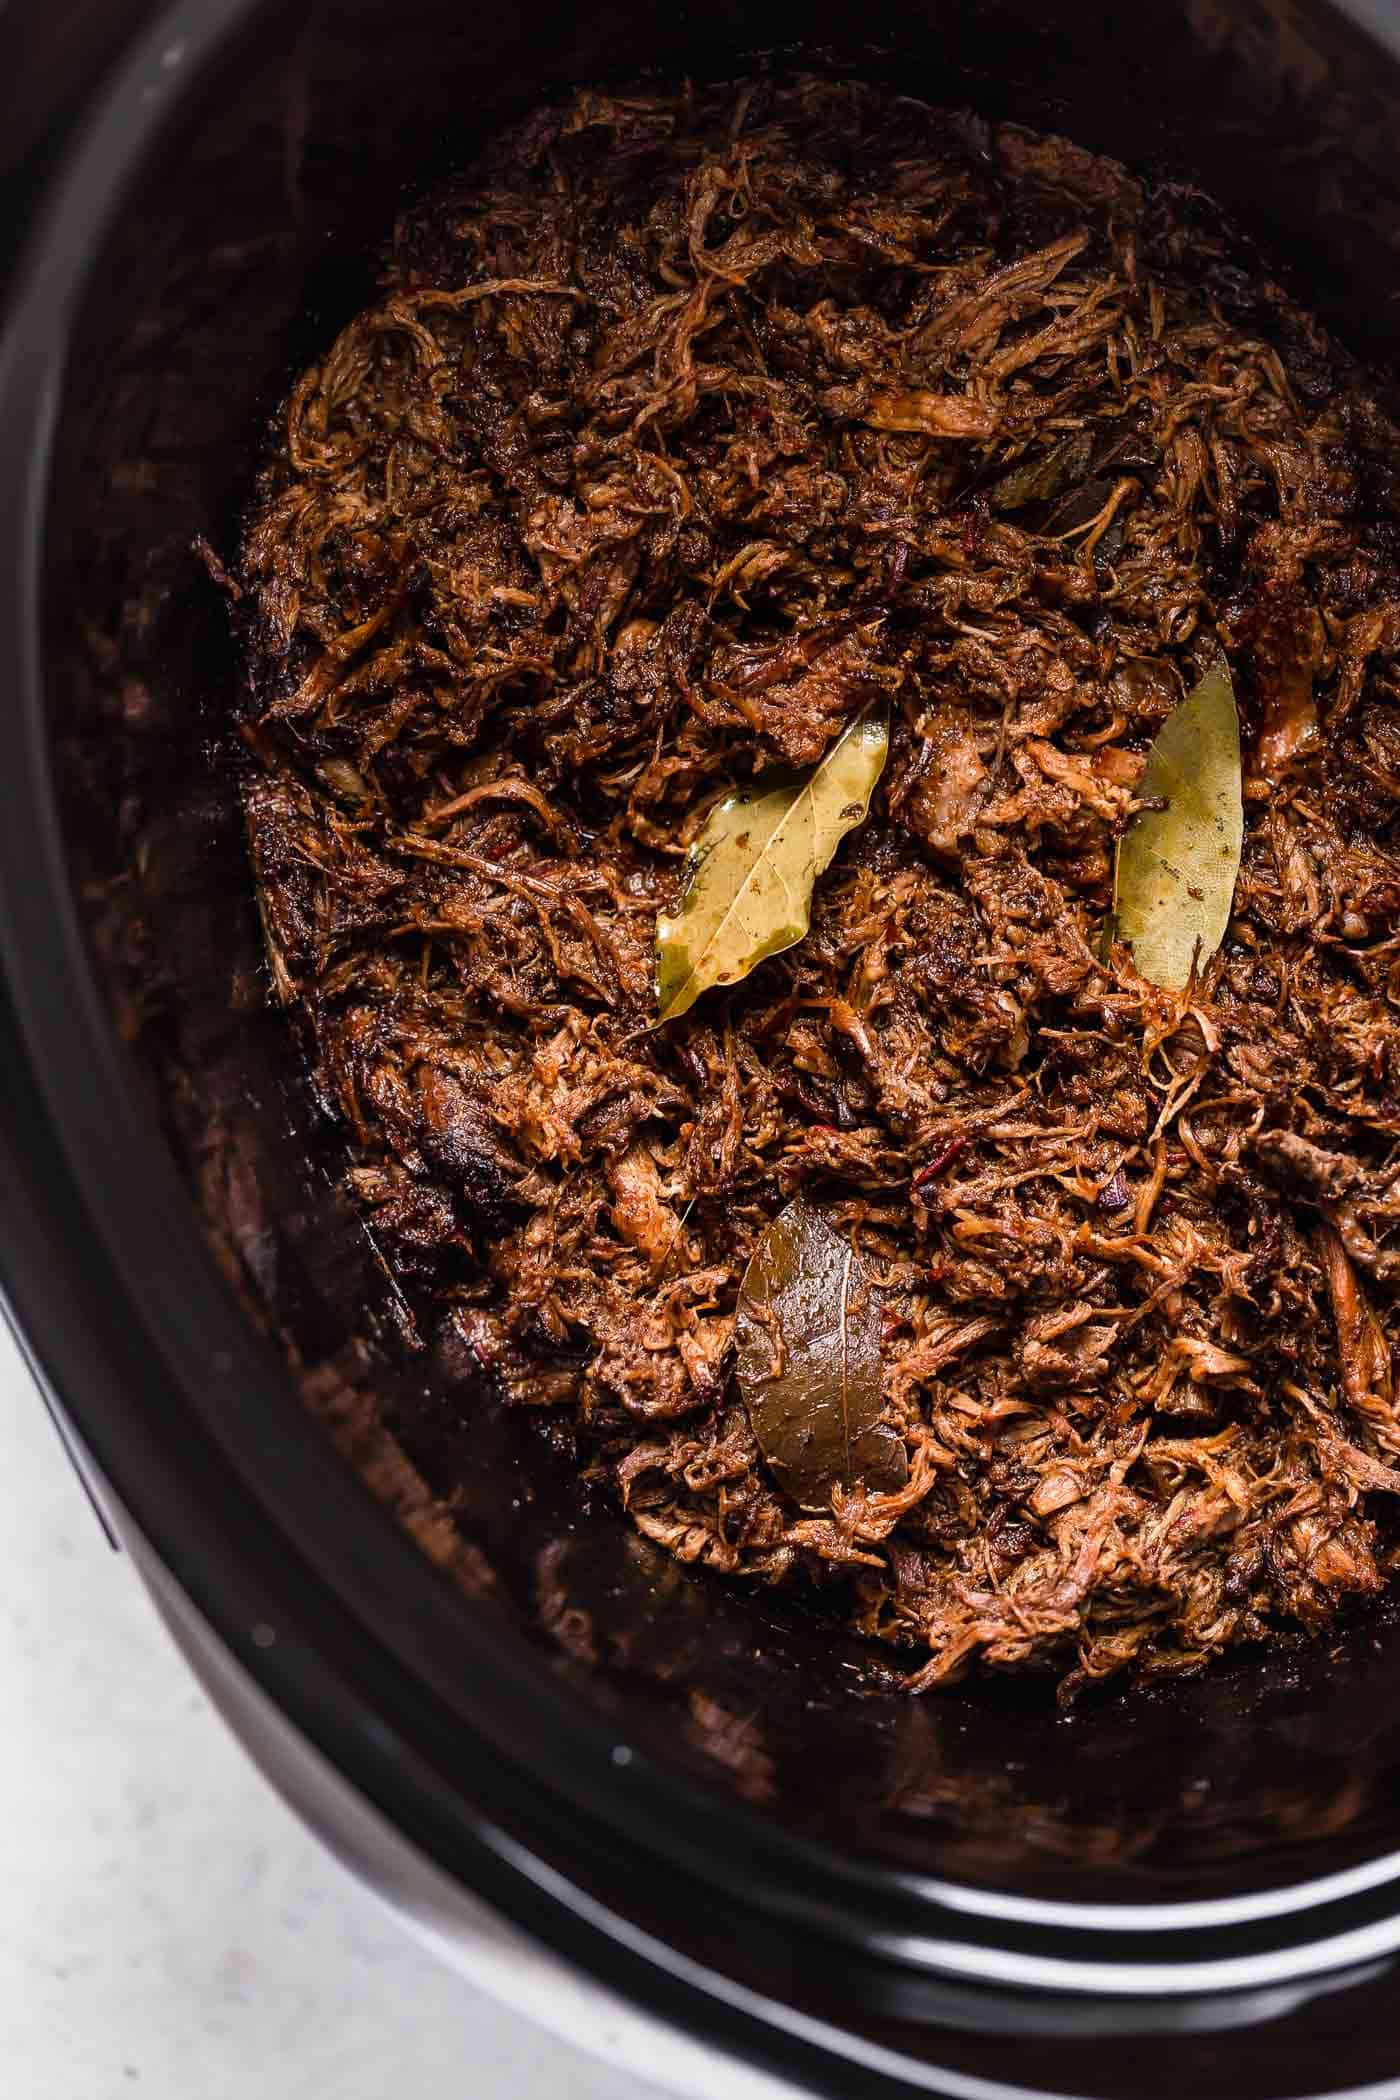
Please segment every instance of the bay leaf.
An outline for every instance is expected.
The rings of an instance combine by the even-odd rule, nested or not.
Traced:
[[[1039,536],[1059,540],[1088,526],[1099,516],[1113,493],[1116,480],[1108,476],[1096,476],[1065,490],[1038,518],[1036,528]]]
[[[707,988],[741,981],[764,959],[797,944],[809,930],[812,889],[845,834],[864,819],[888,753],[889,707],[881,701],[860,712],[811,773],[732,794],[714,807],[690,857],[685,890],[677,914],[657,917],[656,972],[659,1023],[680,1017]]]
[[[993,483],[987,495],[992,510],[1012,512],[1038,502],[1048,502],[1082,479],[1087,470],[1092,450],[1092,439],[1087,431],[1080,431],[1065,438],[1042,453],[1022,461]]]
[[[1198,684],[1165,721],[1150,752],[1138,795],[1165,805],[1138,813],[1117,847],[1114,907],[1117,935],[1131,946],[1139,974],[1165,989],[1179,989],[1216,952],[1227,930],[1241,857],[1243,829],[1239,719],[1230,671],[1220,655]]]
[[[775,1478],[805,1510],[830,1511],[833,1488],[863,1482],[868,1489],[894,1492],[907,1482],[907,1458],[901,1437],[882,1417],[881,1303],[871,1264],[800,1197],[774,1218],[756,1247],[741,1284],[736,1323],[736,1372],[754,1436]]]

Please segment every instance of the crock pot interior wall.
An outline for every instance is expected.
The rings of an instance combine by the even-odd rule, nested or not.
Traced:
[[[607,1507],[586,1508],[539,1424],[505,1416],[430,1345],[415,1352],[375,1254],[335,1191],[337,1142],[309,1099],[282,1019],[271,1010],[220,739],[233,676],[221,604],[190,549],[195,532],[230,550],[256,432],[296,370],[371,290],[373,258],[402,190],[449,147],[561,84],[658,65],[722,72],[745,49],[850,44],[849,14],[831,5],[708,6],[701,16],[551,4],[518,11],[359,0],[305,11],[266,10],[179,105],[135,192],[117,200],[66,373],[47,557],[50,690],[67,831],[113,1012],[238,1293],[285,1349],[295,1384],[369,1454],[364,1395],[377,1395],[401,1445],[433,1486],[455,1486],[456,1573],[503,1604],[540,1656],[633,1740],[683,1761],[796,1825],[915,1868],[1057,1895],[1206,1894],[1337,1867],[1400,1841],[1400,1633],[1372,1623],[1328,1652],[1242,1663],[1147,1698],[1089,1703],[1066,1722],[1038,1689],[993,1686],[912,1703],[880,1690],[869,1656],[789,1606],[688,1575],[633,1537]],[[1161,155],[1231,202],[1354,345],[1380,359],[1397,347],[1393,86],[1346,28],[1287,0],[1138,4],[1111,17],[1072,4],[981,6],[866,9],[862,27],[900,55],[890,74],[907,89],[1048,125],[1140,164]],[[389,1463],[389,1490],[402,1505],[413,1488]]]

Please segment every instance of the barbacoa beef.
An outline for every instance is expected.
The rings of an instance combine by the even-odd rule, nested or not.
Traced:
[[[823,79],[582,95],[531,117],[401,221],[377,298],[298,381],[272,439],[240,555],[248,827],[276,993],[307,1025],[319,1087],[344,1119],[358,1195],[385,1254],[447,1339],[436,1359],[493,1375],[514,1402],[569,1410],[584,1463],[652,1541],[730,1577],[811,1584],[850,1626],[906,1651],[919,1689],[983,1666],[1052,1669],[1064,1683],[1190,1669],[1234,1643],[1328,1628],[1343,1603],[1379,1592],[1396,1560],[1400,1441],[1390,1341],[1400,1260],[1400,592],[1396,433],[1363,376],[1188,189],[1149,186],[1066,143]],[[799,1191],[883,1266],[885,1415],[905,1442],[907,1486],[802,1511],[761,1463],[732,1376],[736,1291],[757,1236]],[[892,754],[871,815],[818,885],[810,938],[666,1029],[653,1028],[653,923],[674,906],[707,800],[778,765],[810,766],[872,697],[893,706]],[[1149,743],[1222,644],[1245,716],[1246,842],[1230,935],[1187,995],[1160,993],[1103,943],[1115,852]]]

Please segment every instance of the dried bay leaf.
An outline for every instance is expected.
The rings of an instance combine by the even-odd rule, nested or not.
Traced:
[[[1038,519],[1037,530],[1042,537],[1061,540],[1073,533],[1080,533],[1099,516],[1115,491],[1115,479],[1107,476],[1096,476],[1066,490]]]
[[[994,511],[1012,512],[1039,502],[1048,502],[1082,479],[1087,471],[1093,447],[1088,431],[1080,431],[1062,440],[1044,452],[1022,461],[996,481],[988,491],[988,503]]]
[[[1160,800],[1165,806],[1140,812],[1118,845],[1114,905],[1117,937],[1130,944],[1139,974],[1165,989],[1181,989],[1218,948],[1227,929],[1241,857],[1243,825],[1239,718],[1229,669],[1222,655],[1164,724],[1152,748],[1137,794],[1144,800]]]
[[[889,717],[886,703],[866,708],[849,725],[813,771],[800,779],[741,791],[722,800],[711,813],[692,854],[685,891],[677,914],[658,917],[656,948],[658,1022],[682,1016],[706,989],[741,981],[761,961],[794,945],[808,933],[814,880],[827,868],[843,836],[864,818],[888,753]]]
[[[908,1475],[904,1444],[894,1429],[882,1420],[880,1296],[870,1263],[800,1197],[774,1218],[755,1250],[741,1285],[736,1322],[736,1367],[739,1386],[759,1448],[781,1486],[806,1510],[829,1511],[833,1488],[863,1482],[868,1489],[890,1492],[905,1486]]]

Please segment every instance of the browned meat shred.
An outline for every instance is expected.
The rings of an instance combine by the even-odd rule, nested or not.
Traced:
[[[1377,1594],[1397,1563],[1400,1430],[1392,1347],[1400,1246],[1400,438],[1365,377],[1189,187],[1147,183],[1068,144],[846,83],[804,78],[575,97],[520,124],[398,225],[381,295],[298,381],[273,439],[235,573],[246,666],[247,823],[275,991],[306,1027],[317,1085],[348,1133],[357,1201],[411,1304],[514,1402],[568,1411],[582,1468],[678,1558],[750,1582],[804,1584],[852,1629],[904,1651],[916,1690],[982,1667],[1051,1669],[1063,1684],[1192,1669],[1233,1644],[1328,1629],[1344,1601]],[[736,1292],[757,1236],[798,1191],[883,1266],[885,1409],[908,1449],[908,1487],[802,1512],[765,1471],[731,1374]],[[892,754],[871,813],[818,884],[810,937],[656,1030],[652,939],[710,800],[777,764],[810,765],[874,695],[893,704]],[[1223,644],[1245,719],[1247,839],[1228,939],[1187,993],[1159,992],[1103,944],[1115,849],[1152,736]],[[1006,476],[1060,447],[1029,504]]]

